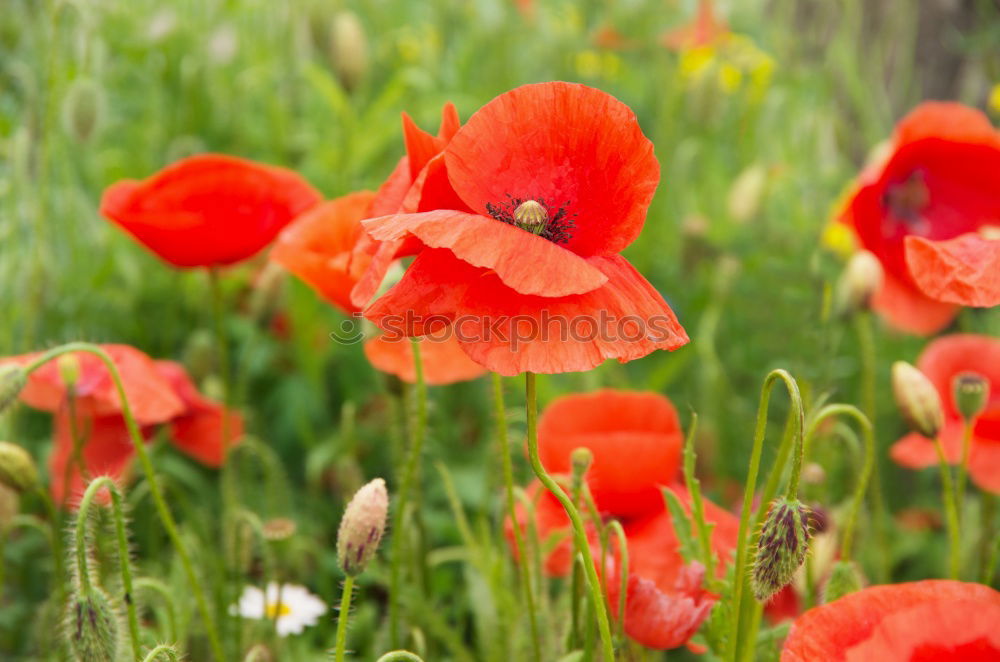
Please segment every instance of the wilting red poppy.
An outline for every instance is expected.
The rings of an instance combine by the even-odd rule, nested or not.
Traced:
[[[955,403],[952,382],[959,373],[972,372],[981,376],[992,384],[986,406],[975,420],[968,467],[971,480],[984,490],[1000,494],[1000,338],[973,334],[953,334],[936,339],[927,345],[917,362],[917,366],[935,386],[941,398],[946,420],[939,435],[948,461],[956,465],[961,459],[964,425]],[[933,441],[915,432],[907,435],[891,447],[891,456],[897,463],[910,468],[922,468],[936,465],[938,460]]]
[[[485,374],[486,370],[481,366],[470,359],[461,349],[453,336],[449,335],[442,339],[426,337],[419,340],[424,382],[431,385],[442,385],[475,379]],[[370,363],[378,370],[394,375],[404,382],[415,383],[416,377],[412,346],[410,340],[406,339],[387,340],[385,336],[378,336],[365,342],[364,352]]]
[[[985,585],[946,580],[927,580],[909,583],[869,587],[808,611],[793,623],[781,655],[782,662],[871,662],[906,662],[925,661],[984,662],[1000,659],[1000,593]]]
[[[426,334],[445,324],[455,324],[459,344],[476,361],[499,374],[512,375],[527,371],[546,373],[589,370],[610,357],[627,362],[659,349],[675,349],[689,340],[670,308],[653,287],[618,253],[638,236],[659,179],[659,165],[630,108],[603,92],[577,84],[555,82],[523,86],[497,97],[472,116],[444,149],[442,166],[450,186],[442,186],[439,200],[426,187],[422,194],[436,210],[422,213],[394,214],[363,223],[375,240],[396,241],[413,236],[425,245],[399,282],[364,312],[384,329],[412,336]],[[459,210],[447,193],[454,192],[474,214]]]
[[[980,111],[955,103],[927,102],[917,107],[897,125],[887,157],[862,172],[839,218],[853,229],[862,247],[874,253],[883,264],[885,275],[884,287],[873,297],[872,306],[898,329],[921,334],[933,333],[948,325],[961,306],[992,306],[1000,303],[1000,241],[986,237],[990,228],[1000,224],[1000,198],[995,194],[1000,186],[1000,135]]]
[[[372,262],[369,253],[355,250],[359,240],[364,234],[360,221],[368,216],[375,194],[368,191],[360,191],[323,203],[307,211],[281,232],[269,257],[295,274],[314,289],[325,299],[349,314],[361,310],[351,303],[351,291]]]
[[[281,229],[297,216],[320,201],[321,195],[298,175],[287,169],[269,166],[234,157],[215,154],[203,154],[180,160],[144,180],[122,180],[106,189],[101,200],[101,213],[164,260],[177,267],[215,267],[235,263],[253,256],[271,242]]]
[[[700,0],[698,5],[697,14],[691,23],[666,32],[661,37],[661,43],[670,50],[680,51],[710,45],[729,33],[727,24],[715,16],[712,0]]]
[[[697,629],[711,608],[711,597],[700,587],[704,569],[698,564],[685,564],[671,516],[659,491],[668,486],[689,510],[691,497],[678,482],[681,446],[676,416],[669,400],[657,394],[603,391],[593,394],[565,396],[546,409],[539,424],[539,452],[548,470],[555,472],[569,471],[569,456],[577,446],[592,450],[593,461],[585,479],[602,517],[618,519],[625,531],[629,555],[629,574],[626,598],[625,632],[639,643],[654,648],[671,648],[684,644]],[[535,480],[525,491],[534,505],[534,525],[542,542],[556,535],[559,539],[545,560],[546,573],[564,577],[572,567],[572,547],[567,516],[558,501]],[[720,563],[720,575],[735,546],[739,522],[734,515],[705,500],[705,520],[716,524],[712,534],[712,547]],[[616,553],[612,548],[606,566],[610,604],[616,604],[618,593]],[[526,532],[527,512],[520,504],[517,509],[518,528]],[[506,527],[508,541],[513,539],[513,527],[509,521]],[[590,527],[591,544],[596,548],[596,535]]]

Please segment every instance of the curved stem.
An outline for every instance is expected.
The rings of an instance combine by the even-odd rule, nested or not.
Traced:
[[[166,610],[167,629],[166,638],[170,640],[177,640],[176,612],[176,608],[172,592],[164,583],[157,579],[146,577],[140,577],[134,581],[133,586],[136,592],[145,589],[149,590],[157,594],[164,603]]]
[[[577,508],[567,494],[546,471],[539,458],[537,434],[537,401],[535,373],[526,372],[527,443],[529,459],[533,470],[540,481],[560,502],[571,522],[576,549],[584,556],[584,568],[591,595],[591,602],[594,609],[601,638],[605,662],[614,662],[614,651],[606,605],[602,595],[593,557],[589,552],[589,547],[583,523]]]
[[[938,457],[942,483],[942,490],[945,513],[949,536],[950,545],[949,564],[949,575],[951,579],[958,579],[960,563],[960,538],[958,514],[953,483],[950,468],[940,438],[936,437],[933,441]]]
[[[82,342],[73,342],[47,351],[26,367],[26,376],[48,361],[62,354],[75,351],[87,352],[97,356],[105,365],[113,380],[121,403],[123,417],[141,467],[145,476],[159,516],[181,562],[190,585],[207,633],[213,656],[219,662],[226,662],[214,617],[210,609],[203,589],[194,569],[191,558],[184,544],[172,515],[166,503],[142,436],[134,417],[117,367],[102,348],[94,344]]]
[[[526,558],[521,529],[517,521],[514,492],[512,463],[504,400],[503,381],[499,374],[492,372],[492,382],[494,394],[494,405],[498,439],[500,443],[500,451],[505,489],[505,494],[507,509],[511,522],[516,553],[519,561],[518,567],[521,585],[529,620],[533,655],[536,662],[541,661],[541,649],[530,570],[531,565]]]
[[[155,647],[143,658],[143,662],[154,662],[162,655],[166,655],[167,659],[173,662],[178,662],[179,658],[177,652],[174,647],[166,644],[160,644]]]
[[[336,632],[335,657],[335,662],[343,662],[345,653],[347,623],[349,619],[350,606],[351,604],[354,579],[352,575],[347,575],[344,581],[342,597],[340,607]]]
[[[792,412],[795,418],[793,434],[798,437],[795,441],[795,446],[800,455],[793,460],[801,466],[801,455],[804,419],[804,413],[797,383],[787,371],[779,369],[771,372],[765,378],[761,393],[757,416],[753,445],[746,483],[737,541],[733,591],[732,612],[735,616],[728,644],[729,653],[727,657],[735,662],[740,658],[740,631],[743,618],[741,607],[746,585],[749,579],[747,571],[747,561],[750,551],[749,547],[752,540],[748,540],[748,532],[754,493],[758,476],[767,422],[770,394],[774,385],[779,379],[784,383],[792,402]],[[766,509],[768,504],[760,503],[761,510]]]
[[[377,662],[424,662],[423,659],[414,653],[404,650],[395,650],[387,653],[378,658]]]
[[[611,520],[607,527],[617,536],[619,552],[620,577],[619,594],[617,609],[617,619],[619,626],[623,633],[629,570],[629,559],[626,535],[621,524],[618,520]]]
[[[86,524],[88,519],[90,506],[93,500],[100,490],[106,488],[111,496],[113,518],[115,523],[119,560],[130,635],[134,659],[140,659],[141,652],[138,621],[133,596],[132,577],[124,515],[122,511],[122,499],[121,494],[113,480],[106,476],[100,476],[90,482],[80,502],[77,518],[75,536],[77,570],[78,578],[84,594],[89,594],[91,590],[91,580],[87,564]]]

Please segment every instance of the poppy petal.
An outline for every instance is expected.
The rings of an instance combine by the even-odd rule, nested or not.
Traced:
[[[557,209],[562,208],[574,224],[565,248],[584,256],[618,253],[632,242],[641,231],[649,204],[659,182],[659,167],[649,140],[644,136],[633,112],[624,104],[600,90],[573,83],[553,82],[521,86],[492,100],[475,113],[455,135],[445,151],[448,174],[456,193],[476,212],[489,216],[487,205],[503,204],[511,198],[535,200]]]
[[[54,448],[49,460],[50,489],[54,502],[62,504],[75,501],[81,497],[89,481],[98,476],[107,475],[117,482],[124,479],[134,453],[134,447],[123,418],[119,415],[92,418],[78,414],[74,423],[65,409],[54,415]],[[74,429],[81,439],[81,459],[86,469],[87,480],[73,461]],[[98,497],[101,503],[109,503],[109,497],[105,494]],[[148,429],[142,431],[147,440],[151,433]]]
[[[114,184],[105,191],[101,203],[101,213],[134,237],[161,258],[177,267],[220,266],[238,262],[259,252],[294,218],[320,201],[321,195],[293,171],[224,155],[203,154],[180,160],[143,181],[126,180]]]
[[[886,271],[884,275],[882,287],[874,295],[871,302],[872,308],[884,318],[890,326],[898,330],[919,335],[929,335],[937,332],[948,326],[957,315],[959,310],[958,305],[936,301]]]
[[[403,213],[410,213],[446,209],[472,213],[472,211],[458,196],[452,187],[448,177],[443,154],[438,154],[431,159],[421,171],[408,191],[399,211]]]
[[[609,279],[604,273],[581,257],[545,239],[511,225],[487,217],[448,210],[382,217],[365,221],[363,226],[374,239],[381,241],[393,241],[412,235],[431,248],[447,248],[459,259],[472,265],[494,271],[506,286],[522,294],[556,297],[589,292],[602,286]]]
[[[404,142],[407,154],[411,180],[415,180],[420,172],[431,158],[441,151],[441,144],[436,137],[419,128],[413,121],[407,113],[403,112],[402,117]]]
[[[971,480],[981,489],[996,494],[1000,494],[1000,439],[987,439],[977,438],[973,443],[969,459],[969,472]]]
[[[955,102],[926,101],[918,105],[900,121],[895,131],[895,139],[898,145],[905,145],[927,139],[993,146],[1000,146],[1000,137],[987,116],[980,110]]]
[[[967,306],[988,307],[1000,304],[1000,241],[985,239],[976,234],[968,234],[946,241],[932,241],[921,237],[911,236],[905,239],[906,259],[911,275],[922,292],[935,300]]]
[[[410,173],[409,158],[404,156],[398,161],[396,166],[389,176],[378,189],[371,205],[370,214],[374,217],[397,213],[400,211],[403,201],[413,182]]]
[[[486,369],[474,362],[464,353],[453,336],[449,335],[442,340],[426,337],[417,339],[420,345],[421,360],[424,382],[430,385],[442,385],[475,379],[485,374]],[[408,383],[415,383],[416,379],[412,345],[411,341],[406,339],[388,340],[383,334],[365,342],[364,347],[365,355],[376,369],[391,374]]]

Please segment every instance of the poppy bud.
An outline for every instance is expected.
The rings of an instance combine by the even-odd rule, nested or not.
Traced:
[[[100,125],[103,115],[103,99],[100,87],[93,80],[80,78],[73,81],[64,100],[63,109],[63,121],[65,130],[76,140],[81,143],[86,142],[92,137]]]
[[[756,551],[751,582],[754,595],[761,602],[765,602],[785,586],[791,582],[795,573],[805,559],[811,534],[808,524],[809,509],[797,500],[791,500],[781,497],[773,501],[760,533]]]
[[[369,64],[368,41],[363,27],[357,15],[350,11],[340,11],[334,17],[330,33],[330,58],[336,75],[346,90],[351,91],[355,89],[368,72]]]
[[[962,372],[955,376],[952,385],[956,408],[966,421],[973,421],[984,409],[989,396],[990,383],[985,377],[974,372]]]
[[[760,208],[767,181],[767,173],[765,167],[759,163],[755,163],[741,172],[733,182],[728,195],[727,205],[729,214],[734,221],[741,223],[748,221],[756,215]]]
[[[256,644],[249,650],[243,660],[243,662],[274,662],[274,657],[269,648],[263,644]]]
[[[841,316],[847,316],[870,307],[871,297],[881,288],[884,276],[881,264],[877,258],[869,251],[857,251],[849,259],[837,283],[836,290],[836,313]]]
[[[863,582],[859,570],[853,562],[840,560],[835,564],[824,588],[823,602],[828,603],[838,599],[843,596],[861,590]]]
[[[908,363],[898,360],[892,367],[892,384],[895,401],[903,417],[912,429],[929,438],[936,438],[943,424],[943,413],[939,394],[933,385],[922,372]]]
[[[67,387],[72,391],[79,379],[81,369],[79,359],[74,354],[61,354],[57,360],[57,365],[60,376]]]
[[[6,410],[16,399],[26,384],[27,378],[24,370],[20,365],[7,363],[0,366],[0,413]]]
[[[514,218],[518,226],[528,231],[537,233],[543,231],[548,220],[548,215],[546,210],[541,204],[534,200],[526,200],[517,206],[513,213]]]
[[[578,447],[572,451],[570,459],[573,477],[581,477],[586,474],[593,461],[593,453],[589,448],[583,447]]]
[[[38,484],[38,476],[36,466],[30,454],[23,448],[15,444],[0,440],[0,483],[1,483],[20,493],[25,493],[35,488]]]
[[[112,661],[116,659],[120,644],[121,625],[119,615],[106,594],[100,588],[91,588],[84,594],[79,594],[70,601],[68,617],[66,627],[73,659],[80,662]]]
[[[345,574],[355,576],[361,573],[374,556],[384,533],[388,508],[388,497],[384,480],[377,478],[366,484],[356,493],[347,506],[339,527],[337,543],[338,561]]]
[[[291,538],[295,533],[297,529],[296,521],[283,517],[270,519],[263,523],[263,534],[266,539],[273,542],[283,541]]]

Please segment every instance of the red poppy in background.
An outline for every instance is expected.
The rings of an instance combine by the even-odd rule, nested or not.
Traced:
[[[782,662],[871,662],[910,662],[922,660],[940,662],[985,662],[1000,659],[1000,593],[985,585],[946,580],[926,580],[917,582],[869,587],[808,611],[793,623],[781,655]]]
[[[711,607],[711,598],[701,587],[704,570],[699,564],[685,564],[670,514],[659,490],[668,486],[688,509],[691,498],[678,481],[681,449],[680,428],[671,402],[660,394],[603,390],[592,394],[563,396],[545,410],[539,423],[539,453],[548,471],[569,472],[570,455],[575,448],[586,447],[593,453],[593,461],[585,479],[602,517],[618,519],[626,535],[629,555],[629,569],[624,629],[629,636],[645,646],[664,649],[683,645],[701,624]],[[572,567],[572,546],[568,518],[555,497],[535,481],[525,490],[534,505],[534,526],[542,542],[555,535],[560,539],[545,560],[545,572],[554,576],[566,576]],[[711,544],[720,562],[719,575],[735,546],[738,528],[737,517],[710,502],[704,501],[706,520],[715,524]],[[619,589],[617,559],[612,549],[606,564],[610,604],[616,604]],[[517,507],[518,527],[525,532],[528,519],[525,507]],[[506,530],[509,542],[513,540],[513,526],[508,520]],[[597,544],[596,534],[589,523],[592,546]]]
[[[710,45],[729,33],[728,27],[725,22],[716,18],[712,0],[699,0],[696,17],[689,24],[665,32],[661,37],[661,43],[670,50],[679,51]]]
[[[932,334],[948,325],[961,306],[992,306],[1000,303],[1000,241],[988,238],[991,228],[1000,224],[1000,135],[982,112],[956,103],[927,102],[918,106],[897,125],[887,157],[862,172],[839,218],[852,228],[862,247],[876,255],[884,267],[885,283],[873,299],[872,307],[898,329],[920,334]]]
[[[73,391],[74,418],[69,407],[69,388],[62,378],[56,361],[47,363],[32,373],[19,397],[28,406],[54,413],[54,448],[49,461],[52,497],[59,503],[82,493],[87,483],[73,459],[74,439],[80,440],[82,460],[88,476],[108,475],[117,480],[125,480],[134,451],[123,416],[123,408],[110,374],[101,360],[91,353],[77,352],[72,354],[80,367]],[[224,459],[223,429],[230,443],[236,443],[243,433],[243,421],[240,415],[201,395],[180,364],[170,361],[155,361],[139,350],[129,346],[111,344],[100,346],[111,358],[120,374],[131,411],[145,438],[149,441],[159,424],[170,424],[170,438],[178,448],[206,466],[220,467]],[[39,355],[35,353],[1,360],[27,364]]]
[[[426,337],[419,339],[424,382],[430,385],[443,385],[475,379],[485,374],[486,369],[474,362],[462,351],[454,337],[450,335],[443,339],[437,339]],[[377,369],[383,372],[394,375],[404,382],[412,384],[416,382],[415,364],[411,342],[407,339],[388,340],[385,336],[378,336],[364,342],[364,352],[370,363]]]
[[[355,250],[359,240],[366,234],[362,231],[361,220],[368,217],[375,194],[368,191],[360,191],[321,204],[312,208],[296,219],[282,231],[270,255],[270,259],[280,264],[313,288],[322,297],[348,314],[360,311],[351,301],[351,292],[372,261],[368,253]]]
[[[964,423],[954,401],[953,382],[957,375],[969,372],[976,373],[991,383],[986,407],[975,420],[968,467],[971,480],[984,490],[1000,494],[1000,338],[973,334],[953,334],[936,339],[927,345],[917,362],[917,367],[936,387],[944,409],[945,421],[940,437],[948,461],[954,464],[961,462]],[[894,461],[906,467],[918,469],[937,465],[938,459],[933,441],[913,431],[892,445],[890,453]]]
[[[238,262],[257,254],[294,218],[320,201],[322,196],[301,177],[288,169],[269,166],[234,157],[215,154],[203,154],[180,160],[144,180],[122,180],[105,189],[101,202],[101,213],[167,262],[177,267],[218,267]]]
[[[436,211],[390,215],[363,223],[375,240],[396,241],[413,236],[425,245],[401,280],[364,313],[387,331],[409,336],[425,335],[441,325],[455,322],[458,341],[472,359],[503,376],[528,371],[547,373],[589,370],[609,358],[630,361],[658,349],[676,349],[689,340],[671,310],[654,288],[619,253],[639,235],[659,179],[659,165],[630,108],[603,92],[578,84],[555,82],[521,86],[492,100],[471,117],[446,146],[440,164],[450,186],[423,190],[423,199]],[[474,213],[456,209],[452,192]]]

